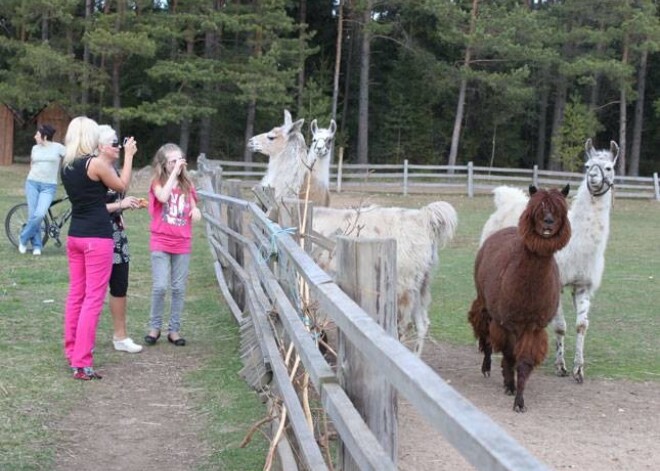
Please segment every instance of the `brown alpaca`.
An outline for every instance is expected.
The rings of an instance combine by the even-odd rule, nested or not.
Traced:
[[[482,369],[483,376],[490,376],[492,351],[502,352],[502,370],[505,392],[515,396],[513,410],[519,412],[526,411],[523,396],[526,382],[533,369],[544,360],[548,349],[548,340],[545,328],[555,315],[560,298],[560,281],[558,268],[553,255],[567,244],[571,235],[566,199],[569,189],[568,185],[562,190],[539,190],[530,185],[530,200],[516,227],[506,228],[492,234],[484,243],[476,255],[474,276],[477,295],[468,314],[468,318],[479,341],[479,348],[484,354]]]

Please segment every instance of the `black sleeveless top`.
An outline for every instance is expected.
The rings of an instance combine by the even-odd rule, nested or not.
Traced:
[[[106,207],[106,195],[108,188],[100,181],[92,181],[87,174],[87,169],[92,155],[76,159],[70,166],[63,166],[61,172],[61,179],[72,206],[72,215],[68,235],[76,237],[87,237],[112,238],[113,232],[109,214]]]

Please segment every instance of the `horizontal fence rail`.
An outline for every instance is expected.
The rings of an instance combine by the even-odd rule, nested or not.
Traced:
[[[351,164],[331,165],[331,190],[338,192],[358,189],[370,192],[383,192],[403,194],[449,192],[466,194],[470,197],[480,194],[489,194],[496,187],[502,185],[526,187],[530,184],[543,187],[558,187],[570,183],[575,190],[583,178],[583,174],[579,173],[539,170],[536,165],[531,169],[521,169],[475,166],[470,162],[466,165],[414,165],[405,160],[403,164]],[[639,177],[619,176],[615,178],[616,197],[652,199],[660,201],[660,185],[657,171],[650,177]],[[241,179],[244,184],[251,186],[259,182],[266,172],[267,163],[250,163],[222,160],[212,160],[223,168],[223,179]]]

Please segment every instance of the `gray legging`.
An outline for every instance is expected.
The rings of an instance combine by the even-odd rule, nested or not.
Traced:
[[[161,330],[166,294],[171,283],[171,309],[168,332],[179,332],[185,297],[186,285],[189,268],[190,254],[173,254],[157,251],[151,253],[153,289],[149,327],[156,330]]]

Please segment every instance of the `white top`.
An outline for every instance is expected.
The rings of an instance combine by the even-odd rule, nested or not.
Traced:
[[[65,147],[61,144],[57,142],[48,142],[43,145],[34,145],[31,152],[31,168],[29,173],[27,179],[38,182],[57,184],[60,165],[61,160],[65,153]]]

